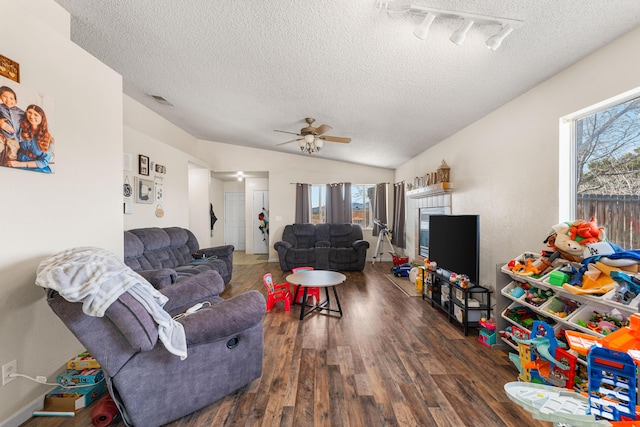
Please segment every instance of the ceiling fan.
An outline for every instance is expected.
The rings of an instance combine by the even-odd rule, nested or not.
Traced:
[[[301,129],[299,133],[279,130],[274,130],[277,132],[287,133],[299,136],[301,138],[294,139],[276,145],[282,145],[293,142],[299,142],[299,144],[301,151],[309,153],[318,152],[322,148],[324,141],[343,143],[351,143],[351,138],[323,135],[332,129],[332,127],[325,124],[316,127],[312,126],[316,119],[312,118],[305,118],[307,126]]]

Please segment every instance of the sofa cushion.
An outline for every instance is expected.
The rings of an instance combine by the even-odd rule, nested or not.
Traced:
[[[232,276],[233,246],[229,245],[207,248],[200,248],[196,237],[190,230],[179,227],[170,227],[164,228],[151,227],[130,230],[124,232],[124,263],[135,271],[145,272],[145,277],[149,278],[148,271],[157,270],[172,269],[178,281],[205,271],[214,270],[221,275],[225,283],[229,282]],[[207,259],[193,260],[193,253],[202,253]],[[168,284],[163,283],[152,283],[162,288]]]
[[[294,224],[287,230],[284,231],[288,233],[286,239],[283,234],[283,240],[289,241],[296,249],[303,249],[314,248],[316,240],[315,235],[315,225],[311,224]]]
[[[362,236],[361,229],[358,227],[357,229],[351,224],[332,224],[330,228],[330,246],[333,248],[352,248],[352,243],[356,240],[361,240]],[[358,234],[355,230],[359,231]]]

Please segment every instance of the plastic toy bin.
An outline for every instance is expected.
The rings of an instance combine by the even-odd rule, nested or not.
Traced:
[[[570,316],[569,322],[578,329],[585,332],[598,334],[600,336],[607,335],[614,330],[604,329],[599,327],[599,322],[590,321],[594,315],[600,315],[606,318],[609,315],[614,314],[622,316],[622,320],[626,326],[629,320],[629,315],[611,307],[603,307],[596,305],[583,305],[581,308],[574,312],[574,314]],[[585,322],[588,326],[583,326]],[[619,329],[617,326],[615,330]]]
[[[486,328],[483,328],[479,330],[478,341],[483,345],[489,348],[495,344],[496,344],[496,330],[490,330]]]

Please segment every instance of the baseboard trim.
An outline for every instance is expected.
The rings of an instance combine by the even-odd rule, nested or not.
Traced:
[[[42,410],[45,395],[51,391],[49,391],[42,393],[38,398],[37,396],[34,400],[23,407],[6,420],[0,422],[0,427],[18,427],[26,421],[31,418],[34,411]]]

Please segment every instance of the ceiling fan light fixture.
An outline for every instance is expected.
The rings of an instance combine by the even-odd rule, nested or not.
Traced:
[[[471,27],[474,25],[475,21],[469,18],[465,18],[461,27],[452,34],[450,40],[457,45],[462,45],[466,38],[466,36]]]
[[[428,12],[423,20],[415,29],[413,33],[416,37],[422,40],[425,40],[428,34],[430,27],[435,19],[436,15],[430,12]]]
[[[486,43],[489,49],[496,51],[501,45],[504,39],[513,31],[513,27],[509,24],[505,24],[498,33],[488,39]]]
[[[314,142],[314,144],[316,148],[317,151],[321,151],[319,150],[323,147],[324,141],[324,140],[320,138],[316,138]]]
[[[304,136],[304,139],[307,144],[312,144],[314,140],[314,135],[310,134],[308,134]]]

